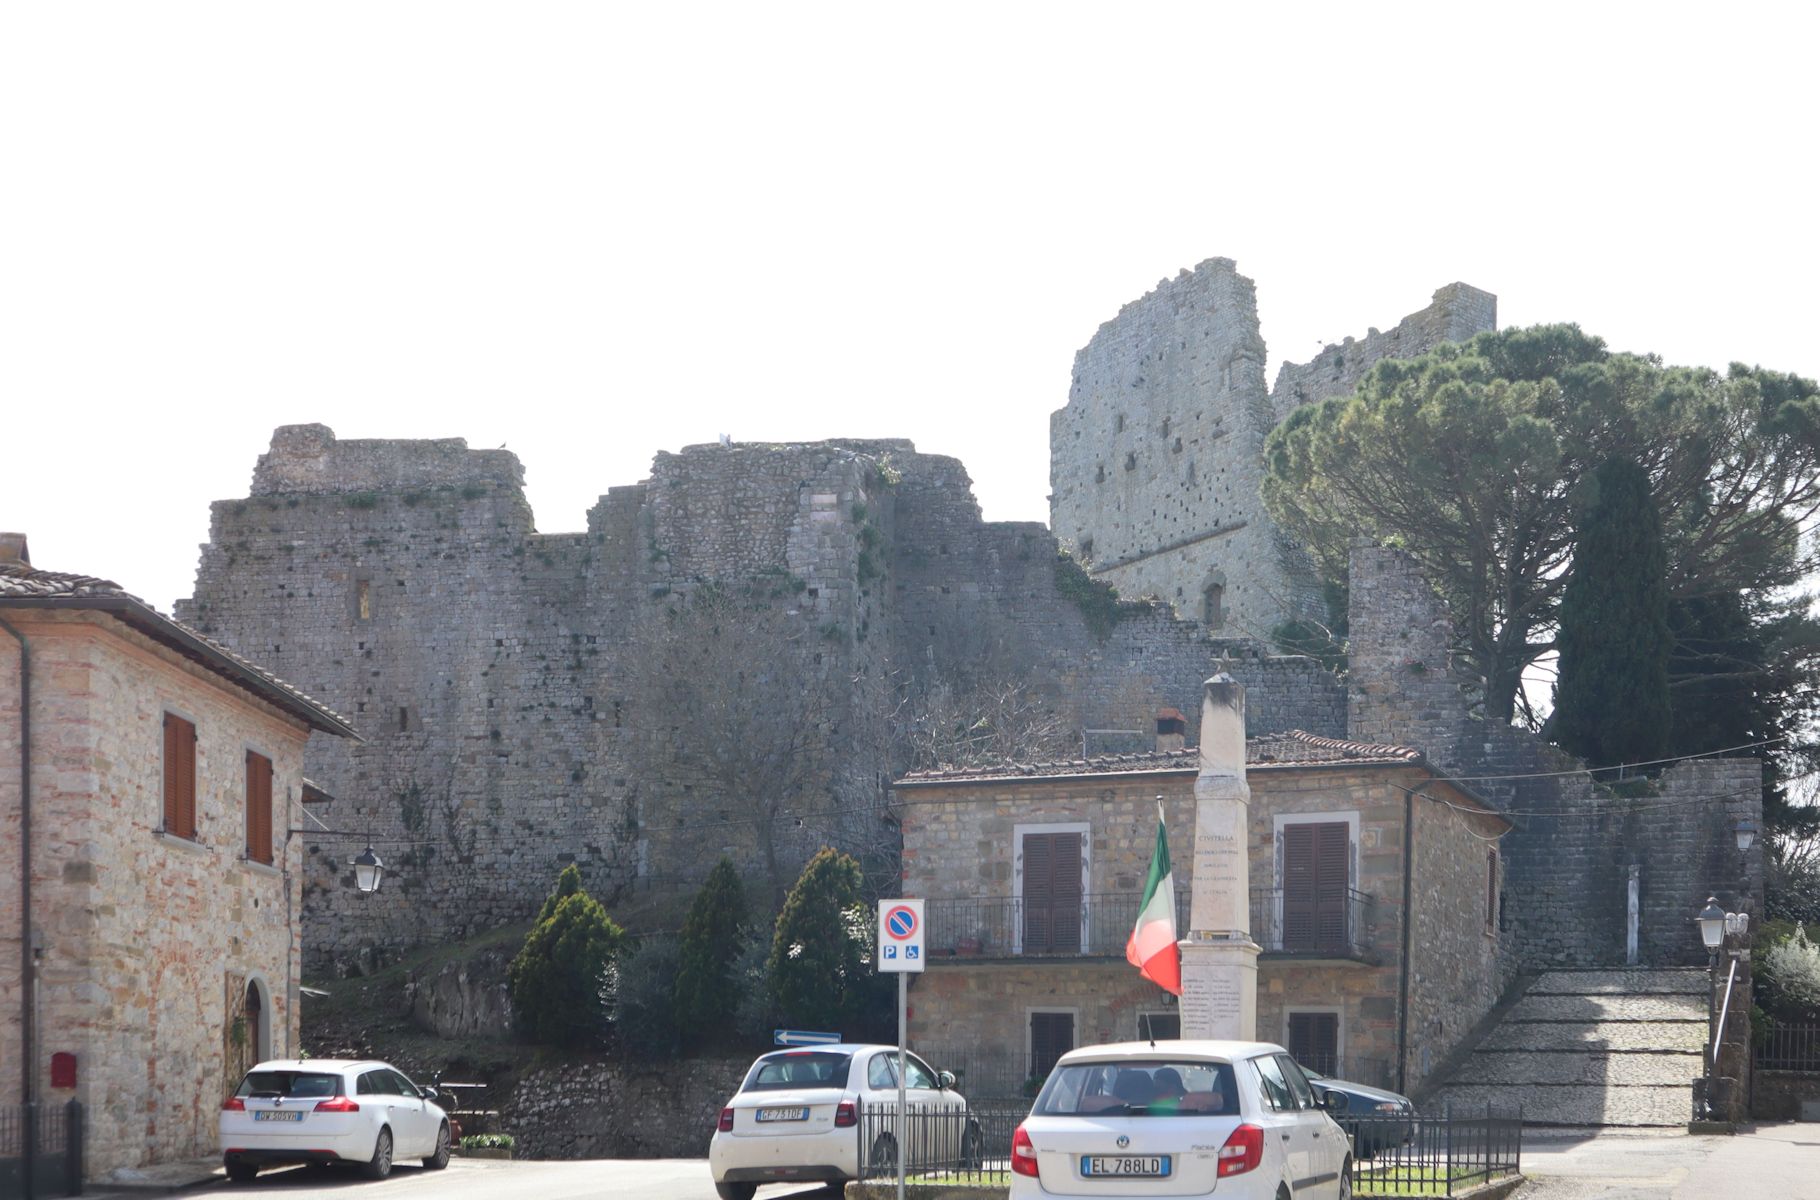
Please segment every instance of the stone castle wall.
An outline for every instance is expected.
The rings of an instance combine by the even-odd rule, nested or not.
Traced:
[[[1684,762],[1661,772],[1641,796],[1619,796],[1596,784],[1581,762],[1522,730],[1480,719],[1470,710],[1470,690],[1451,667],[1451,629],[1442,604],[1407,555],[1361,546],[1353,551],[1351,571],[1350,736],[1362,740],[1395,739],[1415,746],[1513,816],[1519,826],[1499,843],[1505,870],[1502,936],[1517,960],[1533,968],[1608,966],[1626,962],[1631,872],[1637,872],[1639,899],[1638,957],[1644,965],[1687,965],[1705,961],[1691,916],[1714,894],[1732,908],[1762,913],[1763,844],[1738,852],[1732,828],[1741,817],[1761,823],[1761,763],[1753,758],[1713,758]]]
[[[759,841],[750,798],[722,794],[686,750],[715,734],[690,713],[654,712],[636,688],[644,630],[709,584],[761,591],[777,609],[777,645],[755,648],[755,660],[775,659],[824,696],[811,790],[770,828],[783,864],[799,863],[824,842],[895,858],[895,832],[882,818],[886,788],[896,769],[887,718],[901,696],[934,677],[1015,679],[1042,696],[1068,727],[1148,732],[1160,704],[1198,715],[1199,688],[1222,653],[1258,698],[1252,731],[1294,727],[1340,734],[1345,698],[1317,663],[1238,642],[1215,642],[1162,607],[1087,597],[1041,525],[983,523],[962,465],[896,440],[694,447],[657,457],[647,481],[607,492],[579,534],[535,533],[515,457],[450,441],[344,442],[321,426],[280,428],[246,499],[216,502],[193,596],[178,614],[354,718],[366,742],[311,740],[307,771],[335,800],[314,807],[303,918],[310,968],[351,968],[369,955],[526,919],[568,862],[622,915],[691,890],[723,852],[752,871]],[[392,868],[380,903],[346,886],[347,859],[370,839]]]
[[[1386,356],[1409,357],[1496,326],[1496,297],[1458,282],[1436,291],[1433,303],[1387,332],[1329,347],[1310,364],[1283,364],[1274,390],[1267,388],[1254,285],[1230,259],[1215,258],[1162,283],[1107,322],[1077,355],[1068,402],[1051,417],[1051,525],[1094,572],[1129,596],[1155,596],[1226,634],[1268,641],[1275,626],[1293,618],[1327,619],[1319,584],[1307,557],[1280,535],[1261,504],[1263,441],[1275,423],[1297,405],[1350,391],[1371,364]]]

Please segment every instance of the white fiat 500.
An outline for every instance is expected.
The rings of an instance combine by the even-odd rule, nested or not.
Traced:
[[[396,1159],[420,1158],[429,1170],[447,1167],[451,1151],[450,1123],[433,1090],[421,1089],[384,1061],[311,1060],[266,1061],[252,1068],[222,1108],[219,1118],[220,1143],[229,1179],[250,1181],[263,1166],[300,1163],[358,1163],[369,1178],[385,1179]]]
[[[1223,1200],[1280,1200],[1284,1197],[1351,1200],[1348,1137],[1320,1106],[1303,1072],[1280,1046],[1256,1042],[1178,1041],[1082,1047],[1064,1055],[1050,1074],[1025,1122],[1013,1134],[1010,1200],[1064,1197],[1182,1197],[1215,1194]]]
[[[739,1091],[722,1110],[709,1149],[709,1164],[721,1200],[751,1200],[759,1184],[784,1181],[838,1182],[859,1177],[861,1115],[895,1112],[898,1096],[897,1047],[868,1044],[836,1044],[778,1051],[760,1057],[750,1069]],[[941,1156],[976,1162],[981,1154],[981,1131],[949,1073],[935,1071],[913,1053],[906,1056],[905,1101],[914,1118],[908,1162],[914,1164]],[[897,1124],[887,1115],[868,1124],[869,1162],[896,1163]]]

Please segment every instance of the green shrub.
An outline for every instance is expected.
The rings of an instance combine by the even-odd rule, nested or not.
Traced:
[[[1792,934],[1769,945],[1758,957],[1759,967],[1767,985],[1766,1003],[1778,1016],[1795,1019],[1811,1019],[1820,1015],[1820,947],[1809,941],[1802,926],[1796,925]]]
[[[874,971],[872,959],[873,913],[862,901],[862,873],[855,859],[825,847],[812,858],[788,893],[777,921],[767,964],[767,977],[781,1018],[795,1028],[838,1031],[851,1038],[880,1024],[882,1002],[886,993]]]
[[[739,1004],[743,981],[734,976],[734,964],[742,948],[748,909],[741,880],[730,859],[721,857],[696,895],[682,927],[673,1001],[685,1042],[700,1046],[709,1032],[724,1026],[724,1015]]]
[[[461,1140],[461,1146],[465,1149],[512,1149],[515,1145],[515,1139],[513,1135],[505,1133],[466,1134]]]
[[[679,1053],[685,1025],[674,1001],[678,969],[681,958],[678,940],[668,936],[648,937],[628,952],[622,952],[608,970],[606,994],[608,1013],[620,1049],[629,1056],[650,1059],[673,1057]]]
[[[521,1033],[532,1041],[576,1046],[598,1038],[603,1030],[605,1016],[602,992],[608,970],[625,934],[596,900],[580,888],[579,872],[572,865],[560,875],[556,890],[541,909],[538,921],[508,969],[515,1016]]]

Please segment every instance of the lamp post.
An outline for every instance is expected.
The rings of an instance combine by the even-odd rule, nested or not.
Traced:
[[[1728,935],[1741,936],[1748,931],[1749,914],[1728,912],[1710,895],[1705,906],[1694,918],[1709,956],[1708,1029],[1706,1052],[1704,1056],[1705,1074],[1700,1091],[1699,1116],[1706,1120],[1720,1120],[1716,1095],[1719,1066],[1717,1060],[1720,1015],[1717,1010],[1717,962]],[[1755,832],[1755,823],[1745,820],[1738,823],[1736,834],[1740,850],[1746,849]]]

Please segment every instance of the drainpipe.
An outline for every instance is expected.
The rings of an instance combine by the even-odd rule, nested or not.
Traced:
[[[29,643],[13,625],[0,617],[0,626],[18,642],[20,662],[21,790],[20,794],[21,864],[21,1049],[22,1103],[29,1118],[23,1143],[23,1169],[27,1197],[34,1194],[35,1151],[34,1121],[30,1120],[35,1099],[35,964],[32,931],[32,892],[31,723],[31,664]]]
[[[1411,960],[1413,937],[1413,826],[1415,790],[1406,789],[1403,858],[1403,889],[1402,944],[1399,975],[1397,1092],[1407,1095],[1408,1014]]]

